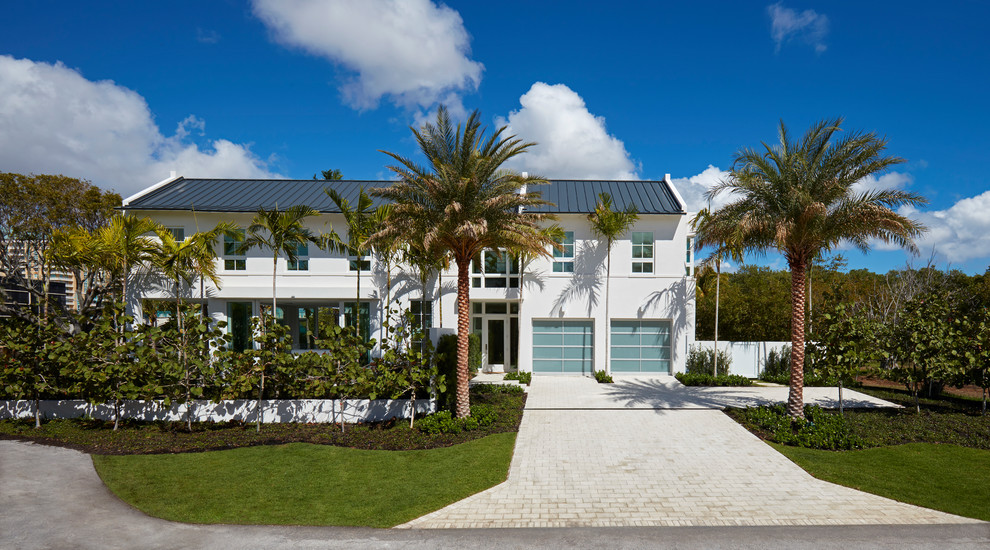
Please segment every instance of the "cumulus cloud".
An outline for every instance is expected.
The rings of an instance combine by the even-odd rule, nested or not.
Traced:
[[[938,256],[950,262],[964,262],[972,259],[990,257],[990,218],[987,214],[990,210],[990,190],[976,196],[962,199],[945,210],[921,211],[911,207],[901,208],[900,213],[920,222],[928,227],[928,232],[916,242],[923,254],[933,249]]]
[[[374,108],[383,96],[389,96],[395,103],[407,107],[427,107],[453,93],[476,89],[481,79],[483,65],[469,58],[470,38],[457,11],[429,0],[345,0],[330,2],[315,0],[253,0],[254,13],[269,27],[277,41],[332,61],[353,75],[340,89],[346,102],[358,109]]]
[[[98,185],[127,195],[162,179],[172,170],[191,177],[275,177],[265,162],[253,154],[247,146],[218,138],[202,149],[187,139],[192,132],[203,136],[206,123],[193,115],[180,122],[174,134],[167,137],[160,131],[144,98],[135,92],[108,80],[94,82],[60,63],[50,64],[0,55],[0,171],[25,173],[57,173],[91,180]]]
[[[856,182],[852,187],[853,192],[858,193],[862,193],[867,191],[886,190],[902,190],[913,184],[914,180],[913,176],[909,173],[903,172],[889,172],[878,177],[874,175],[870,175]]]
[[[728,172],[710,164],[705,170],[696,175],[685,178],[673,178],[672,182],[686,203],[686,211],[691,212],[696,212],[709,206],[709,202],[705,195],[712,186],[728,178]],[[738,198],[723,192],[713,199],[710,207],[715,210]]]
[[[590,113],[583,99],[565,84],[550,85],[537,81],[520,99],[521,109],[510,112],[507,119],[499,117],[496,121],[497,126],[506,125],[508,134],[514,134],[525,141],[538,142],[526,154],[518,156],[509,164],[512,168],[528,171],[548,178],[565,179],[638,179],[637,169],[622,141],[607,132],[605,119]]]
[[[775,51],[779,53],[784,43],[797,39],[813,47],[818,54],[822,53],[828,49],[824,41],[829,29],[829,18],[810,9],[799,13],[793,9],[785,7],[779,2],[767,7],[767,12],[771,20],[771,32],[775,45]]]

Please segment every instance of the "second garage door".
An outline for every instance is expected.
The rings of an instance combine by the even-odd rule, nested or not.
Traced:
[[[593,365],[593,322],[589,320],[533,320],[533,373],[591,373]]]
[[[671,325],[670,320],[613,320],[611,324],[610,344],[611,352],[611,371],[616,372],[661,372],[670,373],[671,345],[670,341]]]

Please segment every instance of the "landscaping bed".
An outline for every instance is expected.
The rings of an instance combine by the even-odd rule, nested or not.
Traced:
[[[194,423],[192,432],[181,422],[149,422],[123,421],[119,430],[114,433],[112,421],[73,419],[45,421],[40,429],[35,429],[33,419],[0,420],[0,439],[15,439],[76,449],[92,454],[115,455],[195,452],[263,445],[277,445],[298,442],[373,450],[408,450],[447,447],[495,434],[518,431],[526,396],[520,389],[509,386],[477,385],[470,390],[472,405],[484,405],[494,410],[494,421],[487,425],[454,433],[426,433],[417,428],[410,429],[408,420],[398,419],[375,423],[347,424],[343,433],[338,424],[315,424],[283,423],[263,424],[258,434],[254,425],[241,422],[209,423]]]

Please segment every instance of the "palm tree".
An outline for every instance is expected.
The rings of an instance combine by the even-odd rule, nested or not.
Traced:
[[[189,286],[198,275],[201,281],[208,278],[216,287],[220,284],[216,269],[214,244],[221,234],[229,234],[237,230],[235,225],[223,221],[212,230],[196,233],[179,242],[171,231],[161,226],[156,232],[160,240],[159,248],[156,252],[155,264],[166,278],[175,283],[176,322],[180,337],[178,352],[179,360],[185,379],[188,429],[192,432],[192,398],[191,389],[193,383],[187,360],[187,344],[184,311],[181,288],[184,281]]]
[[[116,215],[111,219],[109,224],[99,229],[96,235],[96,246],[100,249],[99,262],[115,285],[119,283],[120,293],[117,300],[124,303],[127,299],[128,280],[134,268],[152,259],[158,243],[149,235],[159,228],[158,224],[148,218],[139,218],[133,215]]]
[[[525,186],[546,183],[542,178],[521,175],[503,168],[504,163],[534,145],[504,134],[504,125],[487,138],[478,111],[472,113],[464,125],[453,126],[445,106],[438,109],[436,123],[425,123],[421,130],[411,129],[428,164],[422,167],[411,160],[383,150],[399,164],[389,167],[401,180],[390,187],[373,190],[373,194],[390,199],[394,207],[392,220],[380,233],[384,236],[397,236],[407,228],[419,225],[426,229],[423,238],[425,246],[450,252],[457,265],[458,357],[456,395],[456,416],[470,416],[468,385],[468,337],[470,329],[470,267],[472,259],[486,249],[505,249],[515,253],[528,250],[545,255],[552,241],[539,232],[540,224],[553,217],[546,213],[522,211],[523,209],[547,204],[538,194],[523,192]]]
[[[238,248],[238,253],[242,254],[255,247],[271,251],[273,262],[273,277],[272,284],[273,290],[271,314],[273,321],[277,315],[277,261],[280,252],[290,261],[296,261],[298,246],[311,242],[320,246],[323,241],[302,224],[306,218],[318,215],[318,211],[308,206],[300,205],[293,206],[283,211],[276,206],[273,210],[259,208],[248,229],[244,240]],[[261,418],[261,402],[263,398],[266,369],[262,368],[257,407],[257,431],[260,432]]]
[[[388,241],[384,239],[372,239],[373,236],[386,222],[391,210],[391,205],[384,204],[374,208],[374,202],[362,186],[359,190],[357,203],[352,207],[347,199],[343,198],[335,189],[325,188],[324,191],[339,209],[344,217],[348,228],[348,236],[346,241],[342,240],[334,234],[328,241],[328,247],[344,252],[357,259],[351,265],[356,268],[357,278],[357,292],[354,312],[355,328],[358,334],[361,334],[361,319],[360,315],[361,297],[361,274],[364,258],[372,253],[375,244]]]
[[[886,189],[857,192],[853,186],[861,180],[905,161],[885,154],[887,140],[874,133],[853,132],[838,137],[843,118],[816,122],[799,140],[793,140],[782,121],[779,127],[779,145],[763,143],[760,149],[744,149],[736,154],[729,177],[708,190],[709,200],[723,193],[739,195],[737,200],[697,218],[695,224],[697,245],[722,247],[736,239],[742,248],[759,253],[777,249],[786,257],[791,273],[791,370],[788,413],[796,421],[803,419],[803,373],[805,354],[805,313],[806,273],[809,262],[819,254],[847,241],[865,253],[874,239],[899,245],[913,252],[917,251],[913,239],[925,231],[924,226],[895,212],[897,207],[923,205],[928,201],[918,194]]]
[[[738,262],[743,262],[743,250],[740,244],[738,235],[734,235],[730,242],[724,243],[714,251],[704,260],[703,265],[710,268],[714,263],[716,297],[714,327],[713,376],[717,376],[718,354],[718,340],[719,318],[720,294],[721,264],[727,255],[732,260]],[[706,209],[699,212],[697,216],[702,217],[710,215],[710,211]]]
[[[242,254],[255,247],[272,252],[273,268],[273,277],[272,284],[273,290],[272,311],[273,319],[276,314],[277,308],[276,286],[277,282],[277,262],[280,252],[290,261],[295,261],[298,256],[297,251],[299,245],[310,243],[318,245],[322,244],[322,240],[302,224],[305,219],[320,214],[317,210],[305,205],[296,205],[284,210],[279,210],[277,205],[273,210],[259,208],[247,230],[247,234],[238,249],[238,253]]]
[[[616,241],[629,231],[638,219],[638,215],[635,205],[629,204],[624,211],[614,211],[612,197],[607,193],[601,193],[595,208],[588,216],[592,231],[597,236],[605,241],[607,254],[606,273],[605,311],[607,325],[609,321],[609,299],[610,265],[611,251]],[[609,354],[609,338],[610,328],[606,326],[605,335],[605,373],[610,375]]]

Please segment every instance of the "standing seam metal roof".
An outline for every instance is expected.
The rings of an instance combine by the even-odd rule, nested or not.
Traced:
[[[353,205],[362,187],[366,190],[392,185],[392,180],[308,180],[252,179],[189,179],[180,177],[138,197],[124,207],[128,210],[194,210],[206,212],[255,212],[260,208],[287,207],[297,204],[305,204],[324,213],[335,213],[340,211],[323,191],[326,186],[334,188]],[[541,192],[543,199],[555,205],[527,208],[527,212],[586,213],[593,211],[600,193],[608,192],[612,197],[615,208],[622,209],[632,203],[641,214],[685,214],[669,184],[664,181],[624,180],[551,180],[548,185],[529,186],[528,192]],[[376,206],[387,201],[380,198],[372,197]]]

